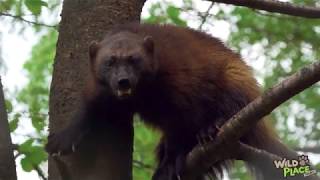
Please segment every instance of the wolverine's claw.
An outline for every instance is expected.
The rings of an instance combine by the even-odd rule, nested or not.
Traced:
[[[204,147],[203,139],[199,136],[201,135],[198,135],[196,136],[199,144],[201,148],[201,150],[205,151],[203,150],[205,150]]]
[[[75,144],[72,144],[72,152],[75,152],[76,151]]]
[[[181,177],[178,173],[177,175],[177,179],[180,180],[181,180]]]

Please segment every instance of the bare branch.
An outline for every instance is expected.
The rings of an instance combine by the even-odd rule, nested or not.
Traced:
[[[307,88],[314,84],[320,80],[320,60],[308,66],[303,68],[299,71],[286,79],[266,92],[261,96],[254,100],[225,123],[217,135],[216,140],[205,145],[206,152],[203,151],[203,147],[197,146],[188,154],[185,173],[183,174],[184,180],[191,180],[201,174],[213,164],[219,160],[221,160],[220,153],[225,150],[226,147],[230,147],[230,145],[225,143],[238,142],[241,136],[250,130],[262,118],[270,113],[278,106],[285,101]],[[215,156],[208,156],[208,154],[215,154]]]
[[[320,18],[320,8],[318,7],[313,7],[294,5],[293,4],[286,2],[282,2],[274,0],[207,0],[209,1],[235,5],[240,6],[242,6],[255,9],[268,11],[269,12],[273,12],[290,15],[295,16],[310,18]]]
[[[275,168],[273,164],[274,160],[282,160],[282,158],[276,155],[260,149],[241,143],[239,143],[240,145],[238,151],[240,152],[238,152],[240,159],[246,162],[262,171],[261,173],[268,176],[263,178],[268,179],[278,179],[282,177],[283,177],[283,172],[279,169]]]
[[[57,28],[57,25],[50,25],[46,24],[33,21],[28,20],[22,17],[23,16],[14,15],[6,13],[0,12],[0,16],[4,16],[13,18],[19,20],[23,22],[25,22],[29,24],[43,26],[53,28]]]
[[[206,11],[204,15],[200,15],[201,19],[201,23],[198,28],[200,30],[202,30],[202,28],[208,17],[210,13],[210,11],[213,7],[214,3],[213,1]]]
[[[311,147],[300,147],[292,148],[297,151],[308,152],[313,153],[320,154],[320,146],[315,146]]]
[[[39,177],[41,177],[42,180],[47,180],[48,179],[45,175],[41,168],[39,166],[35,166],[33,167],[36,172],[38,173]]]
[[[146,164],[142,162],[137,160],[133,160],[133,165],[138,168],[142,168],[150,170],[154,170],[154,167],[148,164]]]

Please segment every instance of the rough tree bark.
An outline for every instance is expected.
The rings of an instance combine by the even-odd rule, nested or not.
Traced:
[[[10,134],[10,132],[7,115],[3,90],[1,82],[1,76],[0,79],[0,180],[15,180],[17,179],[16,174],[16,169],[12,145]]]
[[[91,41],[100,39],[104,34],[112,25],[140,19],[140,15],[144,1],[142,0],[92,0],[88,1],[70,0],[65,0],[63,4],[62,17],[59,27],[59,36],[57,46],[57,51],[54,63],[53,77],[51,86],[49,110],[50,132],[55,132],[67,125],[68,121],[73,113],[77,104],[79,104],[79,93],[83,86],[85,81],[86,75],[89,71],[88,65],[89,61],[88,52],[88,46]],[[132,126],[128,127],[110,127],[97,137],[90,137],[83,143],[85,147],[80,148],[77,152],[69,156],[60,159],[66,167],[57,165],[58,163],[51,158],[49,160],[49,180],[75,179],[76,180],[128,180],[132,179],[131,175],[133,132]],[[59,170],[63,170],[63,176],[61,177]],[[68,177],[65,177],[67,172]]]

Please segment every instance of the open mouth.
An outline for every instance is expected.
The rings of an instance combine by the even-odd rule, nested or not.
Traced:
[[[130,88],[126,89],[118,89],[117,92],[117,96],[123,98],[121,97],[126,97],[131,96],[132,92],[132,89]]]

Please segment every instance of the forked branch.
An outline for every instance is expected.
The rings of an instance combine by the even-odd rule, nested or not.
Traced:
[[[256,125],[257,122],[265,116],[272,112],[275,108],[290,98],[316,83],[320,80],[320,60],[308,66],[303,68],[296,73],[287,78],[272,88],[268,90],[261,96],[254,100],[225,123],[221,128],[215,140],[205,145],[206,151],[203,151],[203,147],[197,146],[190,152],[187,158],[185,172],[182,176],[182,179],[187,180],[193,180],[201,174],[205,173],[204,170],[208,169],[213,164],[218,161],[226,158],[226,148],[231,148],[235,147],[241,136],[247,132]],[[214,154],[214,156],[208,156],[208,154]]]

